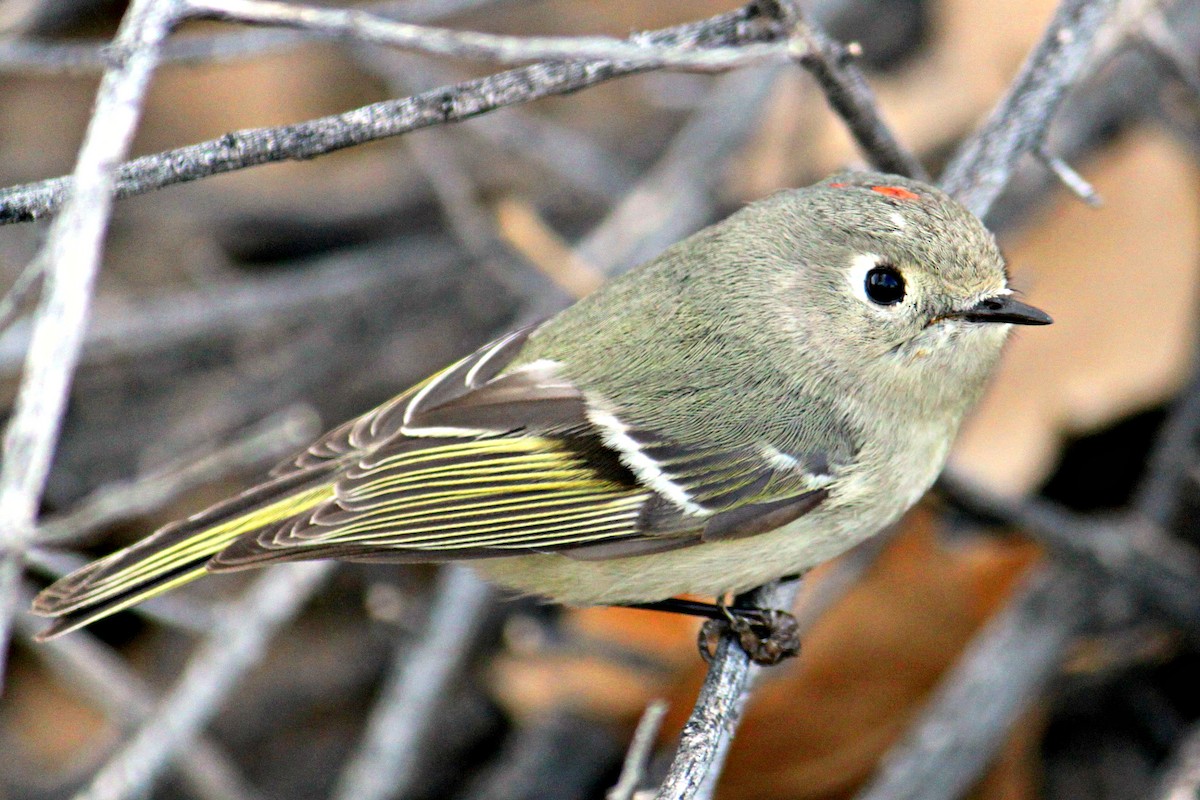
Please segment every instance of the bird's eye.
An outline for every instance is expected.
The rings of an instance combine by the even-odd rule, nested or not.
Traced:
[[[865,291],[868,298],[875,303],[881,305],[893,305],[902,301],[905,296],[905,281],[899,270],[890,265],[882,264],[868,271],[865,278]]]

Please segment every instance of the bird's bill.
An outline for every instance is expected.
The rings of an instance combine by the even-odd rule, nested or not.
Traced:
[[[1047,325],[1053,322],[1052,318],[1040,309],[1019,301],[1009,295],[999,295],[982,300],[971,308],[947,316],[963,319],[970,322],[985,323],[1002,323],[1022,325]]]

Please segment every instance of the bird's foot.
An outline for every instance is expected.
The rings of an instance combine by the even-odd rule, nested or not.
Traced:
[[[701,656],[710,663],[719,637],[730,634],[753,662],[763,666],[771,666],[798,655],[800,651],[799,627],[794,615],[785,611],[770,609],[738,609],[720,605],[726,614],[724,618],[708,619],[702,625],[698,635],[698,646]]]

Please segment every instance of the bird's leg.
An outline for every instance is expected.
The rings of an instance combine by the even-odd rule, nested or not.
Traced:
[[[799,653],[800,646],[798,625],[793,615],[785,611],[771,609],[741,608],[731,605],[723,598],[716,604],[671,597],[665,600],[647,603],[631,604],[627,607],[684,614],[707,618],[698,633],[698,648],[705,661],[711,661],[717,639],[727,633],[732,635],[754,663],[767,666],[776,664]]]

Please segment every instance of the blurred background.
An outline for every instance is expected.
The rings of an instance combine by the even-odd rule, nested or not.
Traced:
[[[241,488],[324,428],[362,412],[505,329],[561,307],[619,271],[751,200],[863,162],[808,74],[789,67],[741,70],[721,76],[652,73],[305,161],[260,167],[118,201],[109,235],[94,316],[43,509],[47,545],[31,553],[27,590]],[[1140,38],[1116,45],[1072,93],[1052,127],[1048,146],[1076,166],[1104,201],[1095,209],[1063,189],[1031,158],[990,219],[1010,260],[1014,284],[1057,324],[1015,334],[1001,372],[955,448],[954,468],[1001,493],[1038,493],[1079,511],[1114,511],[1128,504],[1159,426],[1193,368],[1200,247],[1200,2],[1182,0],[1156,17],[1182,51],[1173,63]],[[797,613],[813,618],[800,658],[771,671],[752,702],[718,791],[718,798],[852,798],[966,646],[1044,555],[1027,537],[966,523],[934,496],[913,511],[843,592],[821,588],[837,564],[806,579]],[[380,795],[410,798],[600,798],[616,779],[633,724],[653,698],[670,703],[660,742],[667,758],[705,670],[695,651],[696,620],[625,610],[565,610],[490,597],[481,609],[405,781]],[[224,695],[199,744],[154,786],[152,798],[325,798],[348,783],[345,772],[395,670],[424,639],[437,577],[431,568],[340,566]],[[1078,638],[1048,688],[1024,711],[972,798],[1153,798],[1163,769],[1200,712],[1196,637],[1150,614],[1129,613]],[[70,797],[116,751],[175,680],[219,615],[254,577],[214,577],[49,646],[30,643],[39,623],[22,618],[0,709],[0,798]],[[886,118],[934,174],[1000,98],[1055,10],[1052,0],[812,0],[810,17],[841,42],[856,42]],[[157,72],[134,148],[139,156],[218,137],[230,130],[292,123],[494,72],[487,66],[308,40],[290,35],[167,63]],[[0,4],[0,186],[68,174],[88,118],[99,72],[83,58],[66,71],[25,60],[20,42],[87,47],[113,34],[124,5],[114,0],[6,0]],[[718,1],[412,0],[384,5],[403,18],[508,34],[617,35],[702,19],[735,7]],[[0,288],[14,285],[47,230],[44,222],[0,227]],[[10,403],[28,338],[28,320],[19,314],[0,334],[0,387]],[[189,23],[178,40],[228,38],[244,28]],[[1194,515],[1176,526],[1195,537]]]

